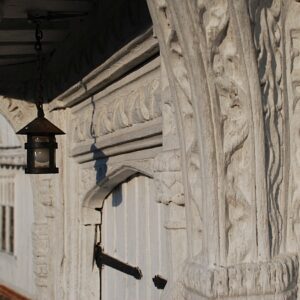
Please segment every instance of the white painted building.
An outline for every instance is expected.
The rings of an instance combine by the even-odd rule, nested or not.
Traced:
[[[4,117],[0,114],[0,233],[0,273],[1,275],[0,284],[5,286],[29,297],[33,297],[35,293],[33,262],[32,231],[34,221],[33,210],[33,196],[31,182],[29,177],[25,176],[23,168],[25,159],[25,151],[21,148],[21,143],[17,137],[12,127]]]
[[[25,16],[31,6],[26,1],[16,0],[18,8],[9,0],[0,2],[2,17],[0,24],[0,87],[1,141],[0,168],[1,205],[5,208],[5,218],[0,218],[0,225],[7,224],[0,245],[5,245],[0,254],[0,282],[23,295],[40,300],[154,300],[158,299],[173,300],[219,299],[234,300],[298,300],[300,234],[299,145],[300,4],[297,0],[234,1],[230,0],[133,0],[73,1],[34,2],[35,15],[44,21],[46,63],[43,96],[50,102],[45,104],[46,116],[67,134],[58,138],[57,163],[61,172],[56,175],[24,175],[19,167],[24,155],[14,133],[35,117],[34,90],[36,78],[34,54],[27,47],[33,43],[34,26],[28,23]]]

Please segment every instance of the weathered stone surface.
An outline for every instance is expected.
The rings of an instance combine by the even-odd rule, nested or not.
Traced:
[[[62,142],[59,160],[61,173],[57,178],[37,177],[34,181],[36,185],[34,240],[37,285],[49,299],[70,299],[98,297],[99,272],[94,268],[92,247],[99,238],[101,223],[100,211],[107,196],[118,184],[139,173],[154,179],[156,190],[155,201],[163,205],[166,218],[161,230],[166,230],[168,239],[169,278],[163,299],[273,299],[298,299],[298,254],[300,245],[299,138],[300,27],[299,23],[300,3],[294,0],[246,1],[221,0],[217,1],[147,0],[161,52],[161,57],[154,59],[98,93],[91,95],[87,91],[72,89],[58,100],[50,105],[50,116],[70,133]],[[152,40],[144,39],[140,48],[118,53],[120,60],[110,61],[105,70],[98,71],[93,80],[98,84],[109,79],[111,70],[118,71],[122,62],[127,66],[155,44]],[[9,99],[4,99],[6,106],[0,111],[16,124],[23,123],[22,113],[12,107],[18,103]],[[56,246],[58,250],[54,258],[49,254]],[[92,91],[95,86],[87,79]],[[55,239],[57,234],[62,243]]]

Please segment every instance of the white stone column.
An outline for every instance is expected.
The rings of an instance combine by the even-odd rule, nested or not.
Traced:
[[[298,259],[296,255],[288,255],[283,244],[287,219],[285,214],[288,205],[283,200],[287,194],[285,176],[288,166],[287,149],[281,146],[289,141],[286,134],[287,108],[284,87],[284,74],[282,67],[281,13],[284,9],[280,0],[269,1],[201,0],[147,0],[165,64],[175,108],[180,143],[187,222],[189,256],[182,277],[165,292],[165,299],[249,299],[297,299]]]

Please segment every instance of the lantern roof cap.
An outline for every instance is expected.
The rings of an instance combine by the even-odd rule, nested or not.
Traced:
[[[61,135],[65,134],[62,130],[57,127],[52,123],[44,117],[37,117],[32,121],[16,133],[22,135]]]

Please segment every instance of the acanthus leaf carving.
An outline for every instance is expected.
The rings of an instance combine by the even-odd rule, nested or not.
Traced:
[[[161,112],[159,92],[159,81],[153,76],[146,84],[144,83],[138,86],[137,90],[121,93],[116,97],[108,95],[109,101],[100,101],[93,99],[87,102],[82,108],[79,115],[76,111],[72,122],[72,142],[75,147],[82,142],[92,140],[96,138],[116,132],[116,131],[153,120],[161,116]]]
[[[274,162],[269,170],[265,163],[265,151],[263,106],[261,102],[261,94],[248,9],[246,1],[178,1],[149,1],[148,3],[151,12],[166,68],[176,112],[181,148],[185,202],[187,209],[187,230],[190,237],[189,246],[190,259],[195,266],[195,274],[189,279],[186,287],[187,295],[191,287],[190,283],[195,283],[194,292],[206,298],[224,297],[232,287],[223,286],[222,282],[229,284],[225,272],[219,271],[215,279],[216,286],[216,294],[205,294],[206,286],[201,280],[208,281],[214,270],[209,268],[214,265],[229,266],[249,263],[250,269],[254,260],[268,261],[271,255],[277,254],[280,243],[280,216],[276,205],[281,184],[280,177],[274,170],[280,170],[281,156]],[[275,123],[271,130],[276,149],[280,143],[276,138],[276,133],[282,129]],[[268,226],[268,217],[276,216],[271,222],[273,244],[269,247],[270,232]],[[207,267],[202,279],[198,278],[203,265]],[[191,268],[190,264],[183,276],[187,278]],[[176,294],[171,296],[167,294],[165,299],[177,299]],[[280,120],[281,116],[276,111],[274,119]],[[271,215],[268,216],[268,208],[273,205]],[[276,78],[280,81],[280,72],[275,72]],[[266,174],[272,179],[266,185]],[[183,285],[179,281],[177,287]],[[269,192],[272,196],[266,197]]]
[[[283,174],[283,164],[284,150],[281,145],[284,143],[284,128],[283,121],[286,114],[284,107],[284,98],[282,76],[282,28],[281,24],[282,0],[273,0],[269,6],[265,2],[255,3],[257,8],[251,8],[255,11],[254,28],[254,34],[258,55],[258,63],[261,85],[264,116],[265,141],[266,145],[266,175],[269,218],[269,224],[271,235],[271,241],[270,252],[272,256],[279,254],[282,238],[282,232],[283,224],[281,207]]]

